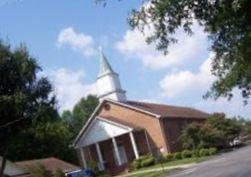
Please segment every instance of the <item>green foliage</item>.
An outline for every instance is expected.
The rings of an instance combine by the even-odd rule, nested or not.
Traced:
[[[201,148],[203,149],[200,149],[199,153],[200,157],[209,156],[210,154],[209,153],[209,149]]]
[[[209,155],[213,155],[217,153],[217,148],[213,147],[211,148],[209,148]]]
[[[172,156],[174,160],[178,160],[183,158],[182,157],[181,152],[175,152],[175,154],[174,152]]]
[[[150,25],[152,26],[152,33],[147,36],[147,43],[156,43],[156,48],[167,53],[169,45],[178,41],[175,37],[176,31],[181,28],[190,36],[193,32],[191,26],[197,21],[204,29],[212,43],[211,48],[210,48],[215,54],[212,66],[212,72],[218,79],[214,83],[210,91],[206,94],[206,98],[210,96],[216,98],[223,96],[230,98],[232,97],[232,89],[237,87],[241,90],[243,98],[249,98],[251,94],[251,89],[250,85],[251,81],[251,58],[250,60],[251,52],[249,47],[251,44],[251,18],[249,11],[251,7],[251,4],[249,0],[223,0],[219,1],[203,0],[195,0],[191,1],[185,0],[178,1],[164,0],[147,0],[139,10],[132,10],[131,16],[129,18],[129,23],[132,28],[136,28],[143,30]]]
[[[0,113],[1,117],[0,121],[0,125],[5,125],[6,123],[14,121],[15,123],[0,129],[0,140],[1,144],[0,149],[0,154],[6,153],[7,158],[16,161],[30,159],[43,158],[53,156],[72,162],[76,160],[74,151],[68,148],[72,137],[68,125],[61,120],[56,108],[56,100],[52,93],[52,87],[47,78],[37,76],[41,70],[34,58],[30,56],[28,50],[23,45],[12,51],[10,46],[0,41]],[[15,120],[21,120],[16,122]]]
[[[173,158],[172,154],[168,153],[170,154],[165,154],[164,157],[164,161],[167,162],[171,161]]]
[[[181,157],[184,158],[188,158],[192,157],[193,153],[193,151],[189,150],[183,150],[181,153]]]
[[[30,173],[32,177],[48,177],[52,176],[50,174],[42,164],[37,164],[37,166],[34,166],[36,167],[30,169]]]
[[[154,165],[155,161],[155,160],[152,156],[150,157],[149,157],[145,159],[144,158],[141,162],[141,167],[147,167],[153,165]]]
[[[70,111],[64,111],[62,115],[62,119],[69,124],[70,131],[72,132],[73,139],[74,138],[75,138],[93,112],[97,106],[99,102],[97,97],[92,95],[90,95],[85,98],[82,98],[74,107],[72,112]]]
[[[138,169],[143,167],[147,167],[155,164],[155,158],[154,160],[153,156],[149,155],[143,155],[145,156],[140,156],[139,158],[134,160],[132,163],[133,170],[134,169]]]
[[[87,165],[89,169],[90,167],[91,171],[92,169],[94,173],[97,174],[99,173],[98,163],[95,161],[89,161]]]
[[[58,169],[53,173],[52,177],[65,177],[65,175],[63,171],[59,169]]]
[[[186,126],[184,130],[182,132],[181,139],[183,143],[184,148],[191,149],[196,149],[213,147],[220,148],[228,147],[230,142],[241,134],[243,129],[241,124],[235,119],[227,119],[224,114],[215,114],[208,118],[204,124],[193,123]]]

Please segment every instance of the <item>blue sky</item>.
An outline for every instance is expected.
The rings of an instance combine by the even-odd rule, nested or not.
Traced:
[[[193,107],[210,112],[218,111],[225,112],[230,116],[239,115],[250,117],[251,111],[251,107],[248,103],[245,107],[236,89],[237,96],[230,102],[225,99],[213,100],[203,100],[202,96],[207,90],[214,79],[210,72],[210,64],[213,54],[208,51],[209,43],[201,28],[195,24],[194,29],[195,34],[191,37],[187,37],[180,30],[176,35],[180,42],[171,47],[169,54],[165,56],[155,50],[153,46],[146,45],[144,41],[144,37],[139,31],[130,29],[126,21],[130,9],[140,7],[142,1],[130,0],[126,0],[119,2],[115,1],[108,4],[105,8],[100,5],[96,5],[93,0],[76,0],[72,1],[68,0],[45,0],[41,1],[35,0],[0,0],[0,37],[8,41],[15,46],[21,43],[25,43],[29,49],[30,53],[37,58],[43,69],[43,74],[47,76],[54,84],[55,92],[58,98],[58,106],[60,110],[69,109],[83,96],[96,92],[95,82],[99,67],[99,61],[97,53],[98,46],[102,46],[104,52],[111,64],[114,70],[119,73],[122,85],[127,92],[127,97],[132,100],[156,102]],[[152,29],[147,29],[144,34],[150,34]]]

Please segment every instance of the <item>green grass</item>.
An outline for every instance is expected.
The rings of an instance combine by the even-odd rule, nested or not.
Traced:
[[[178,160],[174,160],[169,162],[163,163],[163,166],[166,167],[179,165],[183,165],[193,163],[198,163],[202,161],[206,160],[210,157],[201,157],[199,158],[189,158]],[[162,166],[162,165],[158,163],[158,164],[151,166],[143,168],[141,168],[137,170],[131,171],[134,172],[148,170],[148,169],[161,168]]]
[[[164,173],[159,171],[158,171],[156,172],[151,172],[139,174],[137,174],[126,176],[129,177],[158,177]]]

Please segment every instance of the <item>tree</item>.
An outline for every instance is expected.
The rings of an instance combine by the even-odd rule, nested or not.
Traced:
[[[212,97],[216,99],[222,96],[230,98],[233,96],[232,90],[236,87],[240,89],[245,102],[250,97],[251,93],[251,18],[251,0],[166,0],[145,0],[141,8],[137,10],[133,9],[128,20],[130,25],[133,29],[137,28],[142,31],[146,28],[151,27],[152,33],[147,38],[147,43],[155,43],[158,50],[163,51],[166,55],[169,46],[177,41],[174,35],[178,29],[183,29],[190,36],[193,32],[191,27],[195,21],[203,27],[211,42],[210,50],[214,52],[215,54],[212,65],[212,74],[216,76],[217,80],[213,84],[210,90],[205,94],[205,98]],[[95,0],[105,4],[107,0]]]
[[[192,149],[207,148],[211,147],[224,148],[229,146],[230,142],[231,142],[237,137],[241,135],[242,131],[242,125],[235,119],[230,119],[226,118],[225,114],[223,114],[215,113],[204,122],[206,123],[200,124],[196,123],[188,124],[184,129],[182,132],[181,139],[183,143],[184,148]]]
[[[192,124],[188,124],[182,131],[181,140],[183,143],[183,147],[187,149],[196,149],[201,146],[202,132],[201,128],[202,126],[201,124],[197,123],[190,123]]]
[[[3,160],[5,162],[6,156],[9,152],[9,148],[10,144],[15,143],[16,137],[21,131],[32,125],[32,119],[43,119],[48,116],[44,116],[49,112],[55,112],[55,99],[53,96],[49,96],[52,90],[52,86],[46,78],[42,77],[38,77],[37,74],[41,69],[34,58],[30,56],[26,48],[23,45],[12,51],[10,45],[3,43],[5,42],[0,41],[0,111],[0,132],[0,140],[1,144],[0,149],[0,154],[3,154]],[[3,175],[4,166],[2,165],[0,172],[0,177]]]
[[[99,102],[97,97],[92,95],[90,95],[85,98],[81,98],[81,99],[74,107],[72,112],[70,111],[64,111],[62,115],[62,118],[63,120],[68,122],[69,123],[70,131],[72,132],[73,136],[73,138],[75,138],[86,122],[93,112],[94,110],[97,106]]]

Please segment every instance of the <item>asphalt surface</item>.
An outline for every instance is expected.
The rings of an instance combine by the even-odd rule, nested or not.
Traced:
[[[181,171],[176,172],[167,176],[168,177],[251,177],[251,146],[246,146],[230,152],[219,155],[218,155],[207,161],[200,163]]]

